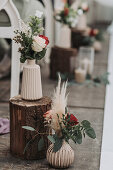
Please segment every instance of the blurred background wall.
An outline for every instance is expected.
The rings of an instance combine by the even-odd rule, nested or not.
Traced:
[[[110,2],[109,4],[109,0],[104,0],[103,1],[103,2],[99,0],[93,1],[95,0],[88,0],[90,8],[89,12],[88,13],[88,23],[92,24],[92,23],[96,22],[101,23],[107,23],[109,24],[113,19],[113,1],[112,4]],[[105,3],[104,1],[105,1],[107,2]]]

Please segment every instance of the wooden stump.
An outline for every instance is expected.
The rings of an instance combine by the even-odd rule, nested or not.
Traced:
[[[25,159],[41,159],[46,157],[46,152],[49,145],[49,143],[46,135],[43,136],[44,138],[45,147],[40,151],[38,151],[38,141],[40,140],[41,136],[39,135],[34,138],[36,139],[33,138],[36,133],[36,132],[23,129],[22,126],[30,126],[42,133],[50,133],[50,131],[48,127],[46,126],[44,126],[44,121],[43,114],[47,111],[51,109],[51,99],[48,97],[44,97],[39,100],[35,101],[28,101],[22,100],[20,96],[16,96],[16,97],[10,99],[10,143],[10,150],[12,155]],[[32,141],[27,148],[25,152],[26,153],[23,153],[26,145],[31,139],[33,139]]]
[[[55,46],[55,47],[52,48],[52,50],[50,58],[50,78],[55,79],[56,79],[57,75],[58,72],[63,73],[73,73],[75,66],[76,60],[77,50],[73,48],[60,48]]]
[[[72,47],[75,48],[79,49],[79,47],[83,45],[83,41],[85,32],[85,30],[80,30],[72,29],[71,39],[72,43]]]

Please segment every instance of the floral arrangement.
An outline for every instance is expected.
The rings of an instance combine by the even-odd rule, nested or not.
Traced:
[[[93,45],[95,41],[103,41],[104,40],[103,33],[102,31],[98,29],[88,28],[86,31],[86,32],[82,39],[81,44],[83,46],[92,46]]]
[[[81,0],[83,1],[81,2],[79,7],[78,8],[77,14],[78,13],[80,15],[81,15],[88,12],[89,10],[89,6],[87,1],[85,1]]]
[[[78,119],[72,114],[69,114],[67,110],[67,96],[66,94],[67,82],[63,84],[61,88],[61,79],[59,75],[59,80],[58,85],[54,94],[54,95],[52,103],[52,109],[44,114],[43,116],[45,120],[45,125],[50,127],[50,128],[54,130],[55,134],[51,135],[48,135],[48,138],[54,145],[53,151],[56,152],[62,147],[63,141],[65,141],[69,143],[69,140],[73,140],[76,143],[81,144],[82,142],[82,138],[85,137],[86,134],[90,137],[94,139],[96,138],[96,135],[94,130],[91,126],[90,122],[86,120],[84,120],[80,123]],[[42,133],[37,132],[35,129],[31,127],[25,126],[22,127],[25,129],[36,131],[39,135]],[[42,141],[43,143],[42,137],[38,144],[39,146],[41,145],[42,147]],[[42,135],[44,135],[43,133]]]
[[[67,5],[69,4],[65,4],[65,5],[64,9],[59,12],[58,11],[55,15],[55,20],[63,24],[65,24],[69,26],[70,27],[75,27],[77,23],[76,16],[77,18],[77,12],[72,8]]]
[[[86,134],[90,137],[94,139],[96,138],[96,135],[94,130],[91,126],[90,122],[86,120],[84,120],[80,123],[78,119],[72,114],[69,114],[67,108],[67,97],[66,93],[67,81],[65,84],[64,82],[61,88],[61,79],[59,75],[59,79],[58,86],[54,94],[53,102],[52,106],[52,110],[51,110],[44,114],[44,117],[47,122],[51,128],[55,131],[55,134],[50,136],[49,134],[48,138],[54,145],[53,151],[56,152],[62,147],[62,144],[64,140],[69,143],[69,141],[70,139],[74,141],[76,143],[81,144],[83,136],[85,137]]]
[[[26,60],[27,59],[34,59],[38,60],[42,59],[45,55],[47,48],[48,43],[49,45],[49,41],[47,37],[41,34],[42,31],[44,30],[42,26],[41,28],[42,22],[42,13],[37,11],[36,10],[36,15],[29,18],[29,21],[26,25],[22,20],[21,23],[22,29],[20,30],[16,30],[15,32],[16,36],[14,37],[14,41],[19,44],[20,44],[19,50],[18,50],[21,54],[20,58],[20,62],[24,63]]]
[[[101,30],[97,29],[95,29],[91,28],[90,30],[89,28],[89,36],[95,38],[95,40],[100,41],[104,40],[103,39],[103,34]]]

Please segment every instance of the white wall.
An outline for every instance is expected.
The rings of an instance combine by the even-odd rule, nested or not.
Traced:
[[[88,22],[90,23],[94,23],[92,22],[97,21],[105,22],[108,21],[106,22],[111,21],[113,20],[113,6],[109,6],[111,7],[103,5],[93,0],[88,0],[89,2],[90,8],[88,14]],[[108,0],[104,0],[106,1]],[[109,2],[108,3],[109,5]]]

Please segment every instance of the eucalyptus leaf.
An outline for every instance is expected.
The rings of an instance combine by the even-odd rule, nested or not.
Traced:
[[[33,140],[32,138],[26,145],[24,149],[23,155],[24,153],[25,155],[25,152],[30,144]]]
[[[44,140],[42,136],[38,143],[38,151],[41,151],[43,149],[44,145]]]
[[[83,143],[82,142],[82,136],[81,131],[78,131],[78,134],[76,136],[76,142],[79,144]]]
[[[26,61],[26,58],[22,56],[20,58],[20,62],[23,63]]]
[[[37,60],[40,60],[45,56],[46,52],[47,49],[43,49],[42,51],[37,54],[39,55],[36,55]]]
[[[85,120],[84,119],[81,123],[85,129],[90,128],[91,125],[89,121]]]
[[[96,137],[96,135],[94,129],[91,127],[85,130],[85,131],[87,135],[91,138],[95,139]]]
[[[65,108],[65,114],[69,113],[68,112],[68,110],[66,106]]]
[[[62,142],[63,142],[61,138],[57,138],[54,144],[53,151],[53,152],[57,152],[59,149],[60,151],[60,149],[62,146]]]
[[[53,143],[55,143],[55,139],[50,135],[47,136],[49,140]]]
[[[22,128],[28,130],[32,131],[36,131],[33,127],[27,126],[22,126]]]

